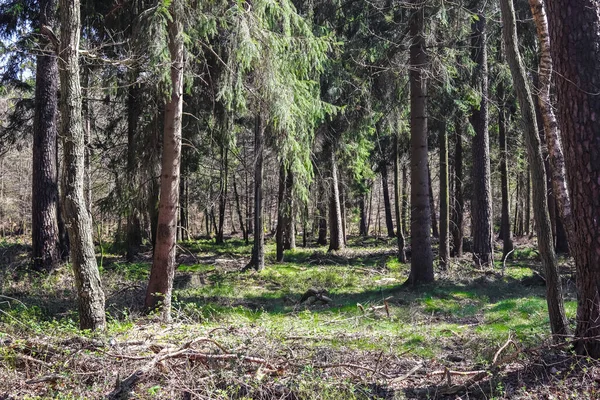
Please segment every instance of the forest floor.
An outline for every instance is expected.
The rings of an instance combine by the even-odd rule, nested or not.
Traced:
[[[600,365],[587,358],[574,356],[567,345],[552,345],[539,261],[530,243],[521,242],[502,275],[501,262],[492,270],[475,270],[468,257],[454,261],[447,272],[436,271],[436,283],[415,288],[403,286],[410,268],[396,261],[394,240],[350,238],[348,250],[329,255],[324,248],[300,248],[286,253],[285,262],[275,263],[273,243],[267,245],[267,267],[261,272],[239,273],[248,260],[252,248],[235,238],[218,247],[208,239],[181,243],[175,284],[172,324],[165,325],[141,310],[151,260],[148,252],[135,263],[125,263],[122,258],[101,250],[97,253],[107,300],[108,328],[104,333],[80,332],[77,328],[76,299],[68,266],[44,277],[26,272],[29,247],[15,240],[0,243],[0,399],[47,399],[127,398],[148,399],[503,399],[600,399]],[[569,321],[574,322],[576,307],[572,268],[564,258],[561,262]],[[301,303],[302,296],[311,288],[320,293]]]

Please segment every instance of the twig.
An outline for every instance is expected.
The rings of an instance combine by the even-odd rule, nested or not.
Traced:
[[[340,367],[347,368],[353,368],[366,370],[375,374],[378,374],[387,379],[393,379],[393,377],[389,375],[369,367],[362,366],[357,364],[345,363],[341,363],[337,364],[330,364],[318,365],[314,365],[315,368],[327,369],[328,368],[336,368]]]

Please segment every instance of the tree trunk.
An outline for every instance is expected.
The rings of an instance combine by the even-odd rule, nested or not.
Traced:
[[[409,61],[410,67],[409,77],[410,81],[411,147],[411,270],[408,281],[411,285],[430,282],[434,281],[433,264],[433,256],[430,237],[431,217],[429,194],[428,167],[427,118],[427,106],[426,67],[427,63],[426,48],[424,33],[424,5],[420,5],[412,14],[410,22],[410,34],[412,38]],[[415,0],[415,5],[422,4]]]
[[[160,198],[159,202],[157,235],[150,277],[145,300],[145,306],[150,309],[159,308],[164,322],[170,321],[172,287],[175,269],[176,255],[176,237],[179,196],[183,95],[183,57],[184,53],[183,34],[183,22],[180,14],[182,5],[180,0],[174,0],[169,7],[171,18],[167,24],[169,38],[168,44],[171,60],[170,72],[172,85],[171,96],[165,107],[161,177]]]
[[[409,187],[408,170],[407,163],[403,161],[402,166],[402,200],[401,205],[402,207],[401,212],[402,226],[402,230],[405,235],[410,235],[410,224],[408,212],[410,208],[409,197]],[[367,230],[368,233],[368,227]]]
[[[598,148],[598,124],[597,119],[600,114],[600,98],[596,95],[600,90],[600,19],[597,1],[585,0],[574,2],[562,0],[555,0],[547,4],[552,56],[554,64],[561,136],[567,154],[566,169],[572,208],[575,235],[572,252],[575,259],[577,274],[578,301],[576,337],[581,339],[576,345],[576,353],[596,358],[600,357],[600,287],[600,240],[600,225],[597,220],[600,213],[600,166]]]
[[[388,237],[395,237],[393,220],[391,208],[391,204],[389,192],[388,177],[387,160],[384,160],[380,166],[384,204],[385,219]]]
[[[452,252],[453,256],[458,257],[462,257],[463,253],[464,221],[464,216],[463,212],[464,208],[463,177],[463,154],[462,139],[464,125],[462,115],[458,114],[456,118],[454,126],[455,130],[454,174],[454,189],[451,227],[453,247]]]
[[[255,118],[255,160],[254,167],[255,171],[254,184],[254,239],[252,257],[248,265],[244,266],[244,271],[253,268],[258,271],[264,269],[264,226],[263,222],[264,218],[263,192],[264,178],[263,179],[264,171],[263,167],[264,155],[264,140],[265,130],[262,118],[259,111]]]
[[[359,196],[359,204],[360,218],[359,235],[364,237],[367,236],[367,221],[366,198],[366,194],[362,192]]]
[[[473,229],[472,233],[473,239],[473,257],[476,264],[481,267],[491,266],[493,262],[493,229],[490,155],[489,146],[488,115],[488,83],[486,18],[481,11],[477,11],[477,18],[472,20],[472,34],[471,38],[472,50],[471,57],[476,66],[473,76],[473,85],[479,89],[481,96],[479,107],[472,110],[471,123],[475,132],[472,142],[473,164],[472,174],[473,186],[472,211],[471,215]]]
[[[221,155],[220,153],[221,162],[219,186],[219,193],[218,226],[216,232],[216,244],[224,244],[224,228],[226,208],[227,203],[229,170],[228,153],[229,151],[227,146],[225,137],[221,137]]]
[[[431,213],[431,224],[432,236],[435,238],[439,238],[439,232],[437,220],[436,210],[431,175],[429,164],[427,165],[428,171],[429,198]]]
[[[338,181],[337,162],[335,154],[335,148],[334,144],[330,144],[330,151],[331,174],[332,178],[331,182],[330,205],[329,215],[330,235],[330,245],[328,251],[335,251],[343,249],[345,246],[345,242],[341,214],[340,195]]]
[[[243,239],[246,241],[248,238],[248,233],[246,228],[244,224],[244,219],[240,203],[236,180],[235,171],[234,169],[232,176],[232,179],[234,192],[234,196],[236,204],[236,209],[240,225],[240,229],[241,229],[243,235]]]
[[[400,180],[400,153],[398,137],[398,132],[394,137],[394,193],[395,203],[396,229],[398,248],[398,259],[402,264],[407,262],[405,250],[405,237],[402,229],[400,205],[402,201],[402,191]]]
[[[501,192],[501,237],[503,241],[503,253],[502,260],[505,260],[506,257],[514,248],[510,223],[510,212],[508,186],[508,172],[507,161],[508,155],[506,135],[507,122],[506,119],[506,109],[504,87],[504,83],[500,82],[497,89],[497,95],[500,105],[498,115],[499,136],[500,158]]]
[[[285,167],[281,161],[279,171],[279,178],[278,201],[276,236],[276,262],[282,262],[284,258],[284,240],[286,225],[286,215],[288,211],[285,197],[286,195],[286,185],[287,181]]]
[[[63,207],[71,245],[71,259],[78,296],[80,325],[80,329],[103,330],[106,326],[104,307],[105,297],[101,286],[100,275],[97,267],[92,236],[92,224],[91,217],[87,210],[84,194],[84,176],[85,148],[82,115],[81,90],[79,76],[80,0],[59,0],[61,35],[59,64],[61,96],[60,102],[61,118],[61,132],[63,140],[64,171],[63,178]]]
[[[180,189],[179,220],[180,240],[185,241],[190,239],[189,226],[189,187],[187,178],[186,173],[182,173],[180,179]]]
[[[529,162],[527,166],[525,187],[526,191],[525,203],[524,216],[524,234],[527,235],[531,233],[530,224],[531,226],[531,166]]]
[[[293,195],[294,177],[291,169],[288,169],[286,176],[286,190],[284,199],[288,209],[288,211],[285,222],[284,243],[284,250],[292,250],[296,248],[296,240],[295,236],[296,232],[295,227],[295,204]]]
[[[543,0],[529,0],[540,43],[540,61],[538,69],[539,83],[538,103],[544,126],[544,129],[552,173],[552,185],[554,198],[558,205],[559,214],[562,221],[567,240],[575,237],[574,224],[571,203],[567,186],[566,175],[565,159],[556,118],[552,106],[550,92],[553,67],[547,17],[545,11]]]
[[[522,228],[520,214],[521,216],[520,208],[521,202],[521,198],[520,194],[521,190],[521,172],[518,172],[516,178],[516,187],[515,198],[514,205],[515,203],[514,226],[514,232],[515,236],[522,236]]]
[[[317,200],[318,227],[318,237],[317,244],[323,246],[327,244],[327,206],[328,202],[326,199],[326,191],[324,179],[321,179],[321,182],[318,183],[319,189],[319,196]]]
[[[131,81],[127,91],[127,110],[128,114],[127,139],[127,164],[128,186],[129,212],[127,216],[127,233],[126,235],[127,261],[132,262],[139,252],[142,242],[141,222],[139,206],[139,186],[138,173],[139,169],[138,160],[138,152],[137,141],[139,140],[137,132],[139,119],[141,111],[139,106],[140,90],[136,83],[138,74],[136,71],[132,71],[130,80]]]
[[[55,55],[41,53],[37,56],[36,65],[35,103],[33,135],[32,194],[32,247],[33,269],[39,271],[51,271],[60,264],[59,233],[57,210],[58,204],[57,144],[58,83],[58,67]],[[56,19],[57,0],[41,0],[39,5],[40,9],[39,22],[40,26],[57,27]],[[54,49],[52,44],[48,37],[41,35],[39,44],[41,48]]]
[[[445,121],[440,132],[440,223],[439,246],[439,264],[442,269],[446,269],[449,265],[450,254],[449,239],[449,195],[448,172],[448,136]]]
[[[518,47],[515,12],[512,0],[500,0],[503,25],[502,32],[505,45],[506,56],[511,72],[521,111],[531,174],[533,178],[533,197],[536,205],[534,215],[537,232],[538,249],[544,266],[546,283],[546,294],[551,330],[554,335],[568,335],[569,331],[564,309],[562,290],[556,257],[554,251],[551,228],[546,195],[546,178],[532,96],[526,78],[525,69],[520,56]]]

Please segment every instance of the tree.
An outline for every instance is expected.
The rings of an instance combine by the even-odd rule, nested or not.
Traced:
[[[508,177],[508,169],[507,160],[508,156],[507,141],[506,137],[508,124],[507,119],[506,102],[504,90],[504,81],[499,81],[497,89],[497,94],[499,103],[498,118],[500,157],[501,193],[501,220],[500,235],[503,242],[503,253],[502,260],[505,260],[508,255],[514,248],[512,237],[512,233],[510,221],[509,196]]]
[[[182,0],[173,0],[169,8],[169,17],[167,17],[168,46],[171,60],[170,66],[171,88],[170,98],[165,106],[161,176],[160,197],[158,209],[158,222],[153,261],[145,302],[147,308],[161,308],[163,321],[170,321],[172,287],[175,270],[177,219],[179,200],[179,190],[182,126],[183,92],[184,45],[183,41]]]
[[[329,148],[331,179],[331,183],[329,215],[330,239],[329,251],[335,251],[343,249],[345,246],[345,240],[341,210],[339,186],[338,167],[337,163],[335,143],[330,143],[328,147]]]
[[[531,175],[533,183],[532,189],[535,204],[534,213],[538,247],[545,273],[546,287],[546,297],[552,333],[556,335],[565,335],[569,333],[568,325],[565,314],[562,290],[556,257],[554,251],[550,218],[548,208],[546,186],[546,178],[532,95],[526,79],[525,70],[518,47],[515,11],[512,0],[501,0],[500,3],[503,25],[502,33],[505,46],[506,58],[509,65],[520,106]]]
[[[434,281],[433,264],[433,257],[430,234],[431,222],[428,173],[427,114],[427,85],[425,73],[427,61],[424,31],[424,5],[415,6],[410,22],[410,33],[412,40],[410,48],[410,70],[409,74],[410,82],[411,168],[411,270],[408,280],[410,284],[428,283]]]
[[[399,133],[394,134],[394,195],[395,205],[396,227],[396,232],[398,244],[398,260],[403,263],[406,263],[405,243],[405,239],[402,227],[401,214],[401,210],[400,205],[403,197],[402,188],[400,181],[400,146],[398,137]],[[364,204],[364,196],[361,196],[361,200]],[[361,230],[363,221],[361,214]],[[366,225],[365,230],[366,232]]]
[[[597,221],[600,210],[600,176],[598,142],[600,135],[597,119],[600,114],[600,99],[596,94],[600,89],[600,18],[597,1],[589,0],[574,2],[563,0],[547,2],[551,53],[556,73],[556,87],[559,109],[559,124],[565,151],[569,156],[566,160],[566,170],[571,201],[575,235],[572,252],[575,259],[577,274],[578,303],[575,335],[578,340],[575,346],[577,353],[596,358],[600,357],[600,301],[600,241],[600,225]]]
[[[49,36],[52,29],[57,27],[56,8],[57,4],[56,0],[42,0],[39,5],[40,9],[39,18],[40,46],[45,52],[38,55],[36,65],[35,104],[33,135],[32,196],[32,247],[33,269],[39,271],[43,270],[48,271],[54,269],[60,262],[58,219],[57,220],[58,204],[57,138],[58,88],[58,67],[56,55],[57,43],[52,41]]]
[[[558,130],[558,123],[552,107],[550,95],[551,82],[553,66],[551,52],[550,39],[548,29],[548,24],[543,0],[529,0],[529,2],[536,27],[540,45],[540,60],[538,68],[539,86],[538,102],[543,124],[551,167],[553,195],[557,202],[559,214],[568,240],[572,240],[575,236],[571,202],[567,186],[565,160],[562,144]]]
[[[462,155],[463,151],[462,141],[463,129],[465,125],[463,121],[463,117],[461,113],[456,113],[454,124],[455,138],[454,165],[454,181],[453,202],[451,222],[452,242],[452,254],[456,257],[462,257],[463,252],[464,222],[464,216],[463,212],[464,208],[463,177],[463,159]]]
[[[481,97],[478,105],[472,109],[471,122],[475,132],[472,142],[472,153],[473,157],[472,176],[473,195],[472,200],[471,214],[473,230],[473,256],[475,263],[479,266],[491,266],[493,261],[493,255],[491,179],[488,120],[488,71],[486,18],[482,9],[478,9],[473,17],[471,41],[472,49],[471,57],[476,66],[473,76],[473,86],[478,88]]]
[[[64,156],[63,167],[63,207],[71,245],[71,259],[79,300],[80,329],[105,329],[104,297],[94,251],[91,217],[87,210],[84,194],[84,136],[82,118],[81,90],[79,76],[80,0],[60,0],[59,4],[61,29],[59,55],[61,129]]]
[[[440,266],[444,269],[448,268],[450,257],[449,234],[449,187],[448,164],[448,136],[446,123],[442,123],[439,139],[440,141],[440,225],[439,248],[439,258]]]

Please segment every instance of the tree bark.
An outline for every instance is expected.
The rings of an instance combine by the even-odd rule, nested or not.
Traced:
[[[501,237],[503,241],[503,253],[502,260],[505,260],[506,256],[514,249],[510,220],[509,194],[508,191],[508,172],[507,161],[508,155],[506,135],[507,122],[506,117],[506,109],[504,89],[504,83],[500,82],[497,89],[497,94],[500,105],[498,115],[500,158],[501,192]]]
[[[385,159],[380,165],[380,170],[382,182],[382,187],[384,203],[385,219],[386,224],[387,234],[389,238],[395,237],[393,220],[391,208],[391,204],[389,190],[388,174],[387,163]]]
[[[228,188],[229,166],[228,155],[229,151],[226,143],[225,134],[223,133],[222,141],[220,151],[221,164],[219,186],[219,193],[218,226],[216,232],[216,244],[224,244],[224,231],[225,215],[227,203]]]
[[[359,197],[359,204],[360,218],[359,235],[365,237],[363,236],[367,236],[367,222],[366,199],[366,195],[365,193],[361,193]]]
[[[32,185],[32,247],[33,269],[37,271],[50,271],[56,268],[61,262],[59,243],[58,210],[57,139],[58,89],[58,68],[57,59],[55,55],[56,49],[47,36],[41,34],[39,43],[40,47],[53,54],[40,53],[36,60],[35,105],[33,132]],[[57,21],[56,14],[57,0],[40,0],[39,26],[57,27]]]
[[[126,255],[127,261],[132,262],[139,252],[142,243],[141,218],[139,207],[139,187],[138,172],[139,170],[137,141],[139,140],[138,135],[138,124],[141,111],[139,106],[140,90],[136,83],[138,73],[135,71],[131,72],[130,85],[127,91],[127,119],[128,123],[127,130],[127,169],[129,192],[129,212],[127,216],[127,226],[126,243],[127,253]]]
[[[276,235],[276,262],[282,262],[284,258],[284,241],[286,222],[286,213],[290,210],[287,210],[285,198],[286,194],[286,172],[283,163],[281,161],[279,171],[278,205]]]
[[[317,244],[323,246],[327,244],[327,208],[328,200],[326,200],[326,190],[325,186],[324,179],[321,179],[321,182],[318,183],[319,189],[319,196],[317,200],[318,228],[318,235]]]
[[[172,86],[170,99],[165,106],[160,196],[158,211],[158,221],[156,242],[149,282],[146,294],[145,307],[151,309],[160,308],[162,320],[166,322],[170,321],[172,288],[175,269],[176,255],[176,242],[177,220],[179,200],[179,190],[181,151],[183,95],[183,65],[184,61],[183,24],[181,12],[183,5],[181,0],[173,0],[169,8],[171,17],[167,24],[168,36],[168,44],[171,61],[170,71]]]
[[[578,303],[576,337],[580,339],[575,347],[578,354],[600,357],[600,287],[600,240],[600,225],[597,220],[600,213],[600,155],[598,151],[599,129],[597,119],[600,114],[600,98],[596,95],[600,90],[600,17],[598,13],[598,2],[593,0],[576,1],[554,0],[547,4],[551,51],[556,72],[555,78],[558,101],[560,131],[566,154],[566,170],[571,201],[575,235],[573,252],[577,273]]]
[[[433,192],[433,188],[430,169],[429,164],[427,165],[428,171],[429,196],[431,215],[431,224],[432,236],[435,238],[439,238],[439,233],[437,217],[436,213],[435,200]]]
[[[546,294],[551,330],[554,335],[568,335],[569,331],[564,309],[562,290],[556,257],[554,251],[551,228],[546,195],[546,178],[532,95],[526,79],[525,70],[518,47],[515,12],[512,0],[501,0],[500,2],[503,25],[502,32],[505,45],[506,56],[510,69],[521,110],[524,132],[528,155],[531,174],[533,178],[533,195],[536,206],[534,211],[535,225],[537,232],[538,249],[544,266],[546,283]]]
[[[405,237],[402,229],[400,205],[402,201],[402,191],[400,180],[400,153],[398,137],[398,132],[394,137],[394,191],[395,203],[396,229],[398,249],[398,259],[402,264],[407,262],[405,250]]]
[[[471,57],[476,66],[473,76],[473,86],[478,87],[481,94],[481,100],[478,108],[473,108],[470,120],[475,132],[472,143],[473,163],[472,175],[473,191],[471,216],[473,229],[473,257],[476,264],[481,267],[491,266],[493,262],[493,226],[491,192],[491,175],[489,141],[488,120],[488,83],[486,18],[481,10],[476,10],[477,18],[473,20],[471,40],[472,50]]]
[[[420,5],[412,14],[410,22],[410,34],[412,38],[409,61],[410,67],[409,78],[410,82],[411,146],[411,271],[407,282],[414,285],[434,281],[433,264],[433,257],[430,234],[431,220],[431,214],[429,196],[428,167],[427,118],[427,104],[426,67],[427,63],[426,48],[424,33],[424,5]],[[421,4],[414,0],[415,4]]]
[[[464,208],[463,177],[463,154],[462,139],[464,125],[462,115],[458,114],[454,123],[455,133],[454,171],[454,189],[451,226],[452,238],[452,254],[456,257],[462,257],[463,253],[464,221],[464,216],[463,212]]]
[[[241,207],[239,197],[236,180],[235,171],[234,169],[232,176],[232,179],[234,192],[234,196],[236,204],[236,209],[240,225],[240,229],[241,229],[243,235],[243,239],[246,241],[248,237],[248,233],[246,228],[244,224],[244,218]]]
[[[403,161],[402,166],[402,197],[401,208],[402,230],[405,235],[410,235],[410,223],[409,219],[408,212],[410,208],[409,197],[409,187],[408,170],[407,163]],[[369,230],[369,223],[367,226],[367,233]],[[371,200],[372,198],[372,190],[371,192]],[[369,205],[369,213],[371,209]],[[370,221],[370,215],[369,218]]]
[[[61,94],[60,106],[61,114],[61,131],[63,143],[64,168],[63,179],[63,206],[71,247],[71,259],[78,296],[80,329],[101,330],[106,327],[104,307],[105,298],[102,288],[94,251],[91,217],[86,207],[84,192],[84,179],[85,147],[82,115],[81,90],[79,76],[80,4],[79,0],[59,0],[61,31],[59,67]]]
[[[550,92],[553,68],[548,23],[543,0],[529,0],[540,43],[540,61],[538,69],[539,88],[538,101],[540,112],[542,118],[552,173],[552,185],[554,198],[558,205],[559,214],[568,240],[575,238],[575,231],[570,197],[567,185],[565,159],[558,127],[558,123],[552,107]]]
[[[254,144],[255,154],[254,173],[255,171],[254,184],[254,239],[252,257],[248,265],[244,266],[244,271],[253,268],[258,271],[264,269],[264,226],[263,222],[264,218],[264,204],[263,197],[264,171],[263,167],[264,155],[264,138],[265,130],[262,118],[259,111],[255,118],[255,142]]]
[[[330,231],[330,245],[328,251],[335,251],[343,249],[345,246],[344,232],[343,230],[341,214],[340,195],[338,181],[337,162],[335,154],[335,145],[332,143],[330,146],[331,183],[331,185],[329,219]]]
[[[448,269],[450,257],[449,234],[449,188],[448,165],[448,136],[445,121],[440,132],[440,221],[439,244],[439,264],[442,269]]]

